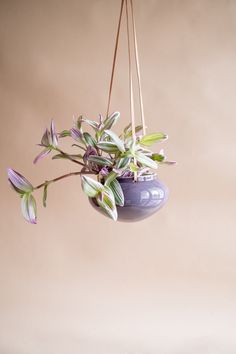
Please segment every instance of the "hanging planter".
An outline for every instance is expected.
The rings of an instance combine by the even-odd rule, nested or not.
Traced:
[[[118,221],[129,222],[140,221],[150,216],[156,212],[166,203],[168,196],[168,190],[166,186],[157,178],[156,174],[146,174],[138,177],[135,184],[133,177],[123,177],[117,178],[122,190],[124,197],[124,201],[123,206],[117,206]],[[104,214],[103,208],[102,210],[96,200],[96,198],[89,198],[90,202],[93,207],[100,213]]]
[[[53,152],[52,159],[63,159],[80,166],[82,168],[34,186],[21,174],[10,168],[8,170],[8,180],[21,199],[21,208],[24,218],[31,223],[37,223],[37,214],[36,201],[32,193],[38,189],[43,189],[43,205],[46,206],[48,187],[53,183],[71,176],[80,176],[83,190],[88,197],[93,208],[116,221],[136,221],[144,219],[156,212],[166,203],[168,196],[168,189],[157,177],[155,171],[160,165],[167,164],[171,165],[176,162],[166,160],[163,149],[157,152],[150,151],[150,146],[167,139],[167,135],[161,132],[147,134],[144,116],[138,55],[136,33],[132,0],[122,0],[113,61],[106,117],[104,118],[100,114],[97,122],[81,116],[74,121],[74,126],[61,132],[56,132],[54,123],[52,120],[50,128],[45,130],[40,145],[43,149],[35,159],[34,163]],[[118,136],[112,129],[120,117],[119,112],[109,113],[117,52],[124,2],[126,6],[126,18],[129,60],[130,113],[131,121]],[[134,117],[132,69],[130,33],[130,17],[128,4],[130,5],[132,32],[139,91],[139,97],[141,117],[141,124],[136,126]],[[65,138],[71,138],[73,142],[74,153],[65,152],[61,147],[61,141]],[[97,178],[92,178],[87,175],[93,175]],[[87,126],[89,131],[85,130]]]

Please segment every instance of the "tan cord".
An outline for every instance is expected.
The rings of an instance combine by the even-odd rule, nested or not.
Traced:
[[[133,142],[135,142],[136,141],[135,124],[134,107],[133,90],[132,68],[131,53],[130,39],[129,22],[128,4],[128,2],[129,1],[125,0],[126,4],[126,13],[127,33],[128,47],[129,67],[129,77],[130,97],[130,108],[131,122],[132,134]],[[134,180],[136,183],[137,179],[137,172],[134,172]],[[135,156],[134,159],[134,163],[136,166],[137,162]]]
[[[139,58],[137,40],[136,27],[135,20],[133,4],[133,0],[130,0],[131,8],[132,21],[133,35],[134,39],[135,57],[136,67],[138,83],[139,93],[140,104],[141,118],[143,129],[143,133],[145,136],[146,132],[146,126],[145,121],[143,104],[142,91],[141,81],[140,70]]]
[[[132,72],[131,51],[130,42],[129,23],[128,7],[128,3],[127,0],[125,0],[126,6],[126,18],[127,30],[128,48],[129,67],[129,80],[130,98],[130,109],[131,121],[132,133],[133,141],[137,140],[136,139],[135,128],[134,106],[133,95],[133,91]]]
[[[112,89],[113,85],[113,81],[115,68],[117,53],[118,45],[119,41],[120,31],[122,15],[123,12],[124,0],[121,0],[121,5],[119,19],[117,31],[115,47],[113,59],[112,70],[111,78],[110,83],[108,99],[108,104],[107,108],[106,117],[108,117],[110,108],[111,96]]]

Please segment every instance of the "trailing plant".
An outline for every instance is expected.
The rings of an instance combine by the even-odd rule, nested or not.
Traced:
[[[51,184],[67,177],[77,175],[81,176],[82,189],[89,198],[95,198],[98,205],[103,209],[106,214],[114,220],[117,220],[117,206],[124,206],[124,197],[122,189],[119,183],[119,177],[133,177],[134,183],[140,175],[153,173],[150,171],[157,169],[159,165],[166,164],[170,165],[176,163],[166,159],[163,149],[158,152],[152,152],[149,148],[154,144],[167,139],[167,135],[160,132],[144,135],[142,135],[142,126],[136,126],[135,131],[135,137],[132,133],[131,124],[125,127],[119,136],[111,130],[118,120],[120,116],[120,112],[115,112],[105,119],[100,115],[98,121],[93,121],[81,116],[75,121],[72,128],[58,133],[56,132],[54,122],[51,122],[50,129],[46,129],[43,135],[39,146],[43,148],[34,160],[34,164],[51,153],[53,153],[52,160],[61,159],[68,160],[82,168],[78,171],[72,172],[44,182],[34,187],[23,175],[10,168],[8,170],[8,178],[10,183],[13,188],[21,198],[21,208],[24,218],[31,223],[35,224],[37,221],[37,213],[36,202],[32,192],[38,189],[43,189],[43,206],[46,207],[48,188]],[[59,141],[67,137],[71,138],[74,141],[72,145],[75,149],[75,153],[71,154],[64,151],[59,147]],[[92,128],[93,132],[84,131],[86,126]],[[96,176],[96,180],[88,176],[86,175],[92,175]]]

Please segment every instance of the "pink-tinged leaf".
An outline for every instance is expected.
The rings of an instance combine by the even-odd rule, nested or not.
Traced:
[[[175,161],[164,161],[161,163],[168,165],[174,165],[178,163]]]
[[[45,149],[39,153],[33,161],[34,165],[35,164],[41,159],[48,155],[50,153],[51,149],[47,148]]]
[[[11,181],[9,178],[8,180],[11,186],[17,193],[21,194],[21,195],[25,193],[26,192],[24,192],[16,187]]]
[[[78,141],[82,141],[83,140],[83,136],[79,129],[75,128],[73,128],[69,131],[71,132],[71,136],[74,140]]]
[[[97,153],[96,149],[90,146],[88,146],[86,151],[83,157],[84,162],[86,163],[89,157],[90,156],[95,155],[93,156],[97,155]]]
[[[104,177],[108,175],[109,173],[109,169],[108,168],[104,166],[100,171],[99,174]]]
[[[16,191],[20,193],[24,193],[31,192],[33,189],[33,187],[31,183],[23,176],[21,174],[10,168],[8,168],[8,177],[10,182]]]
[[[48,129],[46,129],[43,136],[41,140],[41,144],[38,144],[45,147],[48,147],[50,144],[50,133]]]
[[[24,194],[21,200],[21,207],[22,213],[25,219],[29,222],[33,224],[36,224],[37,222],[37,213],[36,202],[34,198],[31,194]]]
[[[58,145],[58,139],[55,128],[54,122],[52,119],[50,129],[51,140],[51,144],[53,147],[57,147]]]

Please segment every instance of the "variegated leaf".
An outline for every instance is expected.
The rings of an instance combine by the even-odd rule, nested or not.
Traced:
[[[112,142],[105,141],[101,141],[95,146],[101,150],[108,153],[115,153],[119,152],[119,150],[116,144]]]
[[[149,134],[144,136],[141,138],[140,143],[141,144],[145,146],[150,146],[157,142],[161,140],[167,139],[167,135],[163,133],[159,132],[157,133]]]
[[[96,199],[98,204],[103,211],[111,218],[115,221],[116,221],[118,216],[116,207],[115,200],[114,196],[110,188],[106,186],[104,186],[104,189],[100,195],[98,195]]]
[[[140,152],[136,152],[135,155],[136,160],[143,165],[154,169],[157,169],[157,163],[150,158],[145,155],[144,154]]]
[[[121,169],[126,168],[128,165],[130,161],[130,157],[123,157],[121,158],[117,161],[116,168]]]
[[[104,188],[104,187],[100,182],[96,181],[93,179],[89,177],[85,176],[81,176],[82,188],[85,193],[88,197],[92,197],[92,198],[97,196]]]
[[[116,205],[123,206],[124,206],[124,196],[123,191],[120,184],[117,179],[113,179],[110,183],[109,186],[111,190],[113,193],[115,200]]]
[[[125,152],[125,147],[123,141],[113,132],[109,130],[105,130],[105,134],[106,133],[121,152]]]
[[[93,147],[96,147],[96,141],[89,133],[85,132],[86,133],[83,133],[84,140],[85,140],[87,144]]]
[[[91,154],[88,158],[88,161],[91,162],[92,162],[98,165],[105,166],[111,166],[113,165],[113,161],[110,159],[104,157],[92,155]]]
[[[119,112],[115,112],[113,113],[108,117],[104,120],[103,125],[103,130],[110,129],[115,125],[120,116],[120,113]]]

